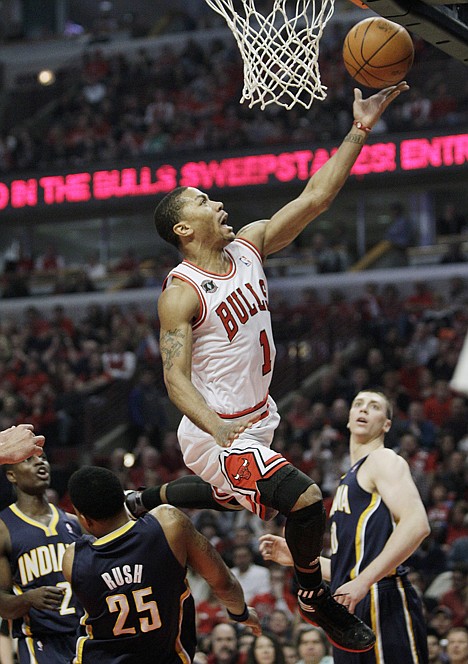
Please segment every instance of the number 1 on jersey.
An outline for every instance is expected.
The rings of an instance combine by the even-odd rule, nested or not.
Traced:
[[[259,337],[260,344],[262,348],[263,354],[262,376],[268,374],[271,370],[271,351],[268,336],[265,330],[261,330]]]

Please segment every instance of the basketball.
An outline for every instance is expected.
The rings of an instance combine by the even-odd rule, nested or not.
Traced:
[[[400,25],[381,17],[372,17],[363,20],[353,26],[346,36],[343,45],[343,57],[345,66],[349,74],[359,83],[370,88],[380,89],[398,83],[404,79],[413,62],[414,54],[414,47],[411,37],[406,29]]]

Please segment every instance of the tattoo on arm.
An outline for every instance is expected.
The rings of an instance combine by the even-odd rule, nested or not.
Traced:
[[[345,137],[344,141],[357,144],[362,145],[365,143],[366,136],[362,136],[355,133],[350,133]]]
[[[193,524],[188,517],[177,509],[171,509],[168,513],[171,518],[189,535],[194,537],[197,548],[207,557],[214,561],[218,561],[220,557],[218,552],[212,547],[207,539],[200,533],[196,530]]]
[[[173,360],[181,355],[183,347],[183,341],[185,337],[184,333],[179,329],[169,330],[162,335],[160,339],[160,348],[163,364],[166,369],[171,369],[173,365]]]
[[[176,509],[169,507],[170,508],[165,508],[167,516],[179,525],[185,530],[191,530],[194,528],[193,525],[186,515],[176,508]]]

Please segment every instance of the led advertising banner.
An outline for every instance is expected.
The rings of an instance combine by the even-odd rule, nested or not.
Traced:
[[[323,165],[338,148],[303,150],[262,153],[208,160],[192,161],[170,161],[156,165],[147,165],[106,170],[90,170],[0,181],[0,211],[10,212],[38,208],[54,208],[89,205],[93,203],[145,197],[153,197],[168,192],[177,186],[193,186],[203,190],[218,189],[231,189],[250,186],[262,186],[305,181]],[[465,166],[468,162],[468,133],[427,138],[412,138],[395,141],[385,141],[365,144],[352,170],[352,175],[360,179],[370,175],[386,174],[421,173],[437,170],[441,171]]]

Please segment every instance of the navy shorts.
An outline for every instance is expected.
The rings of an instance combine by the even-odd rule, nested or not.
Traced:
[[[355,613],[372,628],[376,636],[376,645],[373,649],[365,653],[350,653],[334,648],[333,652],[335,664],[391,664],[396,661],[400,664],[427,664],[428,660],[426,627],[423,615],[421,602],[416,592],[406,577],[384,578],[373,586],[368,594],[358,605]]]
[[[69,664],[74,660],[77,638],[76,634],[59,634],[55,634],[38,637],[26,637],[18,639],[18,652],[19,664]]]

